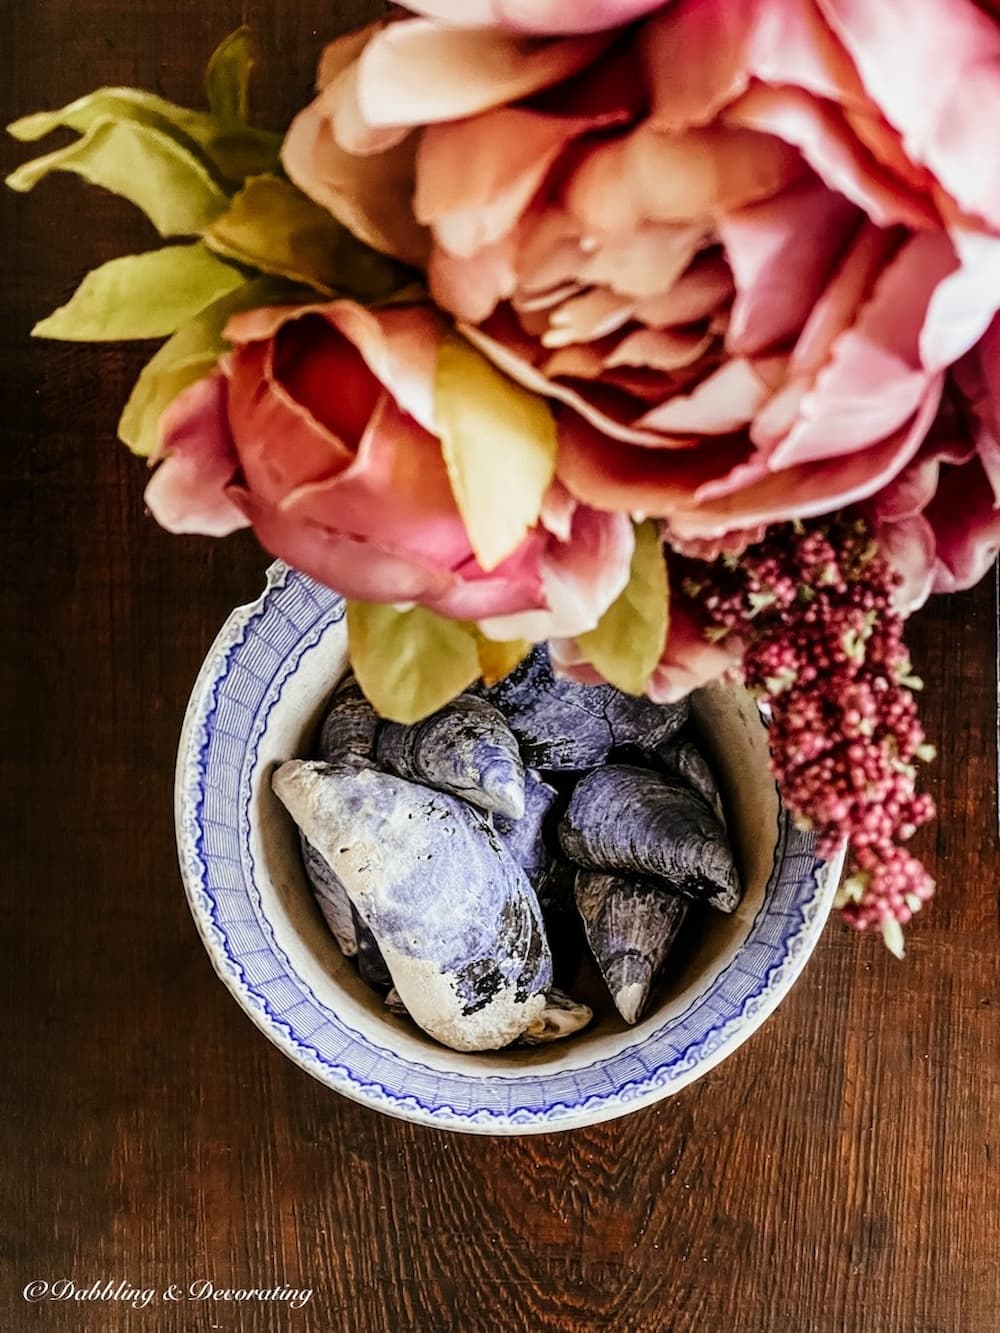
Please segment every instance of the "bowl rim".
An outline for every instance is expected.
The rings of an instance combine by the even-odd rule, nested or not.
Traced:
[[[789,917],[775,948],[775,960],[761,976],[754,976],[739,1010],[719,1018],[676,1058],[648,1069],[646,1076],[588,1094],[575,1103],[559,1100],[533,1110],[525,1108],[462,1110],[441,1099],[434,1105],[401,1088],[392,1089],[322,1055],[296,1032],[294,1025],[272,1007],[249,977],[218,914],[204,840],[204,811],[211,763],[210,748],[221,691],[255,627],[291,590],[317,610],[316,630],[300,636],[275,675],[277,690],[259,704],[264,716],[252,722],[262,736],[268,716],[301,657],[343,614],[343,599],[279,561],[268,569],[265,587],[257,600],[232,610],[208,651],[193,686],[180,735],[175,778],[175,817],[179,863],[190,910],[216,973],[250,1019],[288,1057],[323,1084],[365,1106],[408,1121],[456,1131],[497,1135],[548,1133],[602,1122],[650,1105],[678,1091],[720,1063],[760,1027],[790,990],[813,950],[832,906],[842,857],[826,863],[816,857],[812,836],[794,827],[786,813],[780,813],[774,868],[763,902],[738,953],[700,989],[683,1011],[612,1058],[618,1060],[655,1043],[694,1012],[737,963],[759,927],[773,915],[767,895],[775,884],[795,877],[797,921]],[[447,1074],[377,1047],[373,1040],[337,1018],[340,1028],[368,1051],[400,1061],[405,1067],[473,1085],[541,1083],[558,1079],[558,1070],[473,1076],[452,1070]],[[259,952],[270,951],[285,974],[322,1013],[331,1013],[296,970],[272,934]],[[253,754],[240,763],[238,782],[249,809]],[[242,885],[249,899],[257,893],[252,852],[241,847],[241,869],[249,867],[251,883]],[[577,1075],[607,1062],[576,1068]]]

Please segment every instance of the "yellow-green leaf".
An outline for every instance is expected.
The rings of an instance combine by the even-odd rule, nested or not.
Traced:
[[[73,129],[83,136],[97,120],[134,121],[157,128],[172,127],[198,144],[203,144],[218,133],[218,124],[213,116],[180,107],[154,94],[135,89],[107,87],[86,95],[59,109],[28,114],[7,126],[8,132],[22,142],[36,141],[59,128]]]
[[[517,640],[505,642],[495,642],[478,633],[477,638],[480,672],[481,678],[487,686],[495,684],[511,673],[531,652],[533,646],[528,640]]]
[[[253,64],[252,45],[249,29],[244,26],[229,35],[216,49],[209,60],[205,78],[206,93],[212,113],[223,123],[246,123],[249,112],[249,82]]]
[[[76,341],[107,341],[160,338],[168,335],[207,306],[243,284],[246,278],[237,269],[215,257],[201,242],[186,245],[171,245],[151,252],[117,258],[88,273],[68,303],[37,324],[33,330],[34,336]]]
[[[6,181],[14,190],[27,191],[54,170],[66,170],[129,200],[145,212],[162,236],[200,234],[228,206],[228,197],[200,158],[178,138],[161,129],[135,121],[121,121],[105,118],[95,120],[85,134],[71,145],[22,165]]]
[[[405,724],[416,722],[441,708],[478,678],[480,669],[475,634],[466,624],[445,619],[421,607],[402,612],[389,605],[350,602],[346,608],[351,662],[361,688],[376,710],[384,717]]]
[[[229,208],[207,231],[206,240],[218,253],[259,270],[307,284],[328,296],[342,291],[371,301],[387,297],[407,280],[407,271],[359,242],[325,210],[284,179],[265,174],[248,180]]]
[[[621,690],[634,695],[644,694],[652,673],[660,659],[666,641],[669,619],[669,588],[662,542],[655,523],[646,522],[636,527],[636,541],[628,586],[602,617],[595,629],[578,637],[577,643],[586,658],[604,678]]]
[[[522,388],[495,369],[485,357],[456,335],[447,337],[438,355],[435,391],[437,423],[452,489],[477,559],[485,570],[492,570],[516,550],[539,517],[543,497],[554,477],[557,443],[554,415],[545,400]]]
[[[136,455],[151,456],[157,448],[159,420],[164,410],[184,388],[211,372],[227,345],[223,333],[232,315],[242,310],[291,301],[296,294],[287,286],[272,279],[257,279],[244,284],[203,310],[185,324],[160,348],[143,369],[124,408],[118,427],[119,437]]]
[[[15,138],[27,142],[35,141],[59,128],[70,128],[84,136],[97,121],[133,122],[144,125],[173,137],[180,145],[201,158],[206,167],[219,173],[227,182],[238,183],[249,175],[273,169],[279,161],[281,137],[271,132],[253,128],[235,121],[223,122],[213,115],[183,108],[153,94],[130,88],[103,88],[76,100],[61,109],[30,114],[9,125],[8,130]]]

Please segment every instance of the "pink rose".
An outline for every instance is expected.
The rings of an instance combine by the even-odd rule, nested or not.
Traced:
[[[226,333],[234,347],[217,372],[184,391],[162,417],[162,461],[147,487],[147,505],[168,530],[221,535],[251,523],[265,548],[350,598],[387,602],[417,602],[451,617],[481,621],[494,638],[514,637],[528,626],[542,639],[552,633],[576,633],[593,626],[626,584],[635,540],[628,518],[590,510],[555,483],[546,498],[539,523],[513,554],[489,572],[478,565],[453,497],[435,424],[434,374],[444,324],[430,307],[407,305],[373,312],[346,300],[313,307],[256,310],[233,318]]]
[[[657,10],[623,32],[580,32],[556,41],[416,19],[376,25],[327,49],[320,73],[321,92],[288,133],[283,160],[294,181],[372,244],[427,268],[432,295],[498,367],[561,404],[559,476],[574,497],[596,508],[661,516],[678,541],[709,539],[793,516],[810,517],[874,496],[915,461],[936,418],[949,370],[977,345],[1000,307],[1000,156],[992,145],[1000,110],[1000,26],[968,0],[676,0],[664,6],[588,7],[613,22]],[[435,17],[517,22],[530,6],[437,1],[421,7]],[[566,20],[585,9],[565,0],[530,10]]]

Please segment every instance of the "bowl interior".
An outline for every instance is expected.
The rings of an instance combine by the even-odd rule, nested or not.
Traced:
[[[701,910],[692,913],[645,1020],[631,1029],[618,1018],[595,968],[584,968],[572,993],[594,1006],[597,1019],[586,1032],[566,1041],[535,1048],[471,1054],[447,1051],[410,1024],[387,1013],[380,997],[361,981],[353,965],[341,955],[316,906],[304,874],[295,827],[270,788],[274,767],[291,757],[312,757],[328,697],[347,668],[346,633],[342,619],[328,623],[301,657],[269,710],[250,765],[249,847],[261,912],[269,924],[276,945],[321,1007],[335,1014],[353,1031],[423,1067],[476,1077],[578,1069],[628,1049],[684,1011],[737,955],[757,915],[784,844],[779,803],[769,771],[766,732],[753,701],[743,689],[714,687],[699,691],[694,702],[697,726],[720,783],[732,842],[746,890],[741,906],[731,917]]]

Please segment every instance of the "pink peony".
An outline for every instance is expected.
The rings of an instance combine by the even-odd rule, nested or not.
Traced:
[[[169,530],[220,535],[251,523],[265,548],[352,599],[420,604],[452,617],[480,621],[493,638],[513,637],[529,627],[538,638],[590,629],[627,583],[635,538],[627,517],[595,511],[575,500],[557,482],[546,497],[540,522],[513,554],[490,572],[478,565],[453,497],[434,423],[434,380],[437,352],[446,326],[426,305],[372,311],[345,300],[326,305],[258,310],[235,317],[226,333],[234,347],[217,372],[187,389],[168,409],[161,422],[162,461],[147,487],[147,504],[158,521]]]
[[[584,33],[616,28],[669,4],[672,0],[407,0],[406,9],[456,27],[483,27],[498,26],[525,33],[546,34]]]
[[[427,269],[432,296],[501,369],[561,403],[559,478],[578,500],[595,508],[661,516],[677,541],[716,540],[731,530],[824,513],[873,497],[910,468],[933,469],[924,451],[953,365],[967,362],[1000,307],[1000,158],[992,143],[1000,108],[1000,26],[969,0],[679,0],[665,5],[428,1],[417,8],[442,21],[524,23],[524,13],[546,14],[538,29],[574,32],[553,40],[416,18],[376,25],[330,46],[320,67],[320,95],[296,120],[285,143],[284,165],[297,184],[372,244]],[[936,586],[965,583],[982,564],[981,553],[960,558],[958,537],[929,503],[918,511],[941,544]],[[979,487],[978,527],[994,523],[995,494]],[[986,376],[979,416],[995,415],[997,381]],[[644,21],[617,32],[591,30],[645,15]]]

